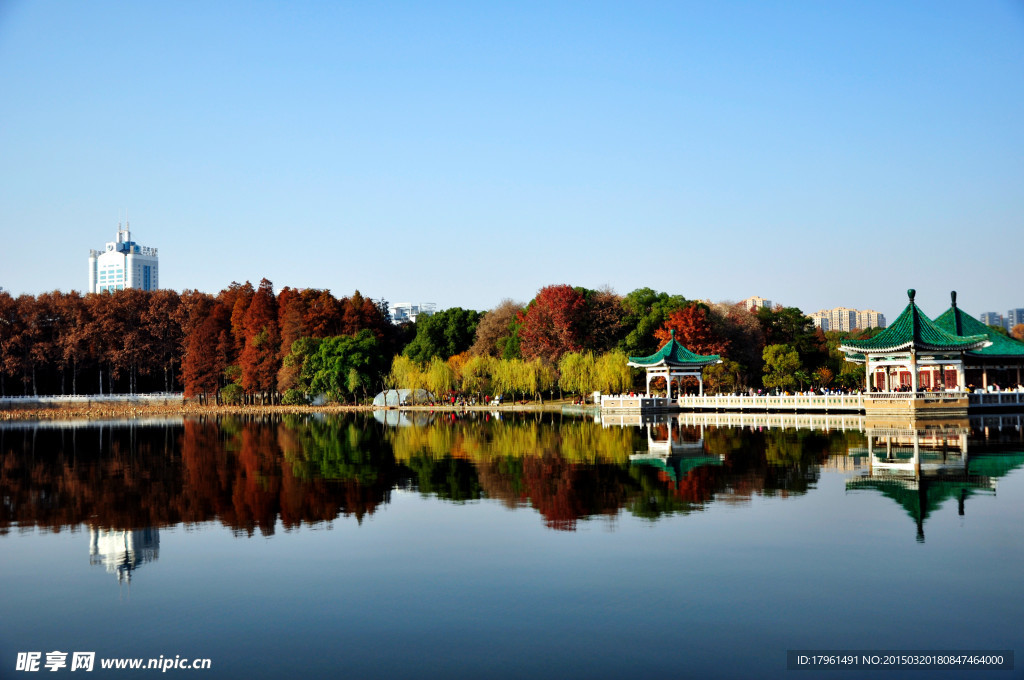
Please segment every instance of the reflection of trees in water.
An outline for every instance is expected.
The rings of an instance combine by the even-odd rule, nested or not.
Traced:
[[[183,492],[178,459],[180,427],[153,426],[148,427],[32,428],[0,429],[0,498],[0,532],[5,533],[13,526],[40,526],[55,530],[77,526],[88,520],[96,528],[131,529],[158,526],[181,521],[176,502]]]
[[[599,515],[614,516],[625,505],[632,490],[632,484],[624,466],[604,463],[586,465],[572,462],[552,453],[539,456],[499,457],[478,461],[477,468],[481,485],[488,497],[499,499],[509,507],[532,505],[544,518],[548,527],[564,530],[572,530],[579,519]]]
[[[351,515],[358,521],[389,501],[391,488],[413,488],[423,494],[457,502],[489,497],[513,507],[529,506],[537,510],[552,529],[573,529],[581,518],[615,515],[623,509],[642,517],[694,512],[716,501],[741,502],[753,495],[804,493],[818,476],[818,464],[831,452],[846,450],[846,435],[802,430],[739,430],[707,427],[703,430],[705,456],[724,456],[720,465],[676,464],[677,474],[629,463],[629,455],[645,444],[647,433],[636,428],[605,428],[588,420],[529,414],[498,420],[449,419],[417,427],[389,428],[360,415],[188,419],[182,424],[104,426],[94,425],[74,429],[0,430],[0,532],[13,526],[74,527],[86,522],[99,527],[127,529],[217,520],[241,534],[273,533],[278,522],[287,529]],[[684,429],[678,436],[698,442],[700,431]]]

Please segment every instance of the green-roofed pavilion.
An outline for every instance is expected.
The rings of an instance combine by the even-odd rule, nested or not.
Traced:
[[[1024,371],[1024,343],[1018,341],[1002,334],[962,311],[957,305],[957,291],[951,291],[951,307],[935,320],[935,325],[956,336],[968,336],[983,335],[991,342],[988,346],[964,352],[964,369],[973,372],[966,375],[968,379],[979,378],[983,388],[989,388],[990,377],[1002,378],[1004,384],[1015,380],[1017,385],[1021,385]]]
[[[991,344],[985,334],[959,336],[941,328],[920,310],[914,300],[916,291],[912,289],[908,291],[909,304],[891,325],[869,340],[846,340],[839,347],[847,356],[847,360],[865,364],[868,391],[875,387],[884,392],[896,391],[894,375],[898,376],[901,368],[909,372],[909,387],[912,392],[917,393],[920,387],[919,372],[924,369],[930,372],[937,370],[940,377],[938,387],[945,389],[945,370],[952,367],[956,372],[958,387],[962,389],[964,384],[963,367],[963,356],[966,352],[980,349]],[[881,385],[872,385],[872,379],[880,368],[883,374]]]
[[[666,380],[666,398],[672,399],[672,381],[676,380],[679,394],[682,390],[682,378],[687,377],[696,377],[699,383],[699,393],[703,396],[703,386],[702,371],[704,367],[721,361],[719,355],[702,355],[692,352],[675,340],[675,331],[672,329],[670,340],[655,353],[645,357],[628,357],[628,366],[646,369],[646,395],[650,398],[650,385],[653,378],[661,377]]]

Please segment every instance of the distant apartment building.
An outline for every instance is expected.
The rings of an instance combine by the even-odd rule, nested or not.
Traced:
[[[989,326],[996,326],[1006,328],[1007,322],[1002,315],[995,312],[986,312],[981,314],[979,318],[982,323]]]
[[[828,310],[830,315],[829,324],[830,330],[835,331],[851,331],[858,327],[857,324],[858,310],[842,307],[839,307]]]
[[[773,305],[772,301],[758,296],[753,296],[743,300],[739,304],[743,305],[743,307],[755,313],[760,308],[767,308],[771,309]]]
[[[158,253],[156,248],[142,246],[131,240],[130,231],[127,224],[125,229],[118,228],[116,240],[107,243],[104,251],[90,250],[89,261],[89,279],[88,292],[92,293],[111,292],[128,288],[147,290],[158,290]]]
[[[884,314],[880,313],[875,310],[862,310],[858,312],[856,328],[864,329],[876,327],[881,328],[886,327],[886,320]]]
[[[389,306],[389,311],[393,323],[397,324],[409,322],[414,323],[419,316],[429,316],[435,313],[436,309],[436,303],[424,303],[414,304],[410,302],[400,302]]]
[[[825,331],[843,331],[848,332],[858,329],[877,327],[884,328],[886,324],[885,315],[874,310],[859,310],[842,307],[838,307],[828,310],[820,310],[812,314],[808,315],[815,327]]]
[[[1009,309],[1006,319],[1008,330],[1011,330],[1016,326],[1024,323],[1024,308]]]

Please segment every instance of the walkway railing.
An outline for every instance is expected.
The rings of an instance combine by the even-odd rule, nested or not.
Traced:
[[[966,393],[960,392],[891,392],[889,393],[872,393],[864,396],[873,401],[922,401],[928,403],[953,403],[961,401],[967,396]]]
[[[864,407],[864,395],[786,395],[774,396],[770,395],[748,396],[720,395],[684,396],[678,399],[679,406],[684,409],[707,410],[727,410],[746,411],[750,410],[771,411],[861,411]]]
[[[969,403],[972,408],[1012,407],[1024,407],[1024,392],[988,392],[984,393],[971,393],[969,396]]]
[[[0,397],[0,408],[22,408],[34,405],[43,405],[50,406],[76,404],[105,403],[159,403],[175,401],[181,401],[184,396],[181,392],[164,393],[87,395],[32,395]]]

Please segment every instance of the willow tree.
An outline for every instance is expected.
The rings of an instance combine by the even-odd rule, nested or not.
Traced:
[[[624,353],[618,350],[614,350],[603,354],[594,361],[592,389],[611,394],[625,392],[632,386],[633,378],[632,372],[628,365],[628,359]]]
[[[559,371],[560,375],[558,383],[560,388],[574,394],[584,395],[592,391],[595,380],[595,361],[592,352],[566,352],[559,362]]]

